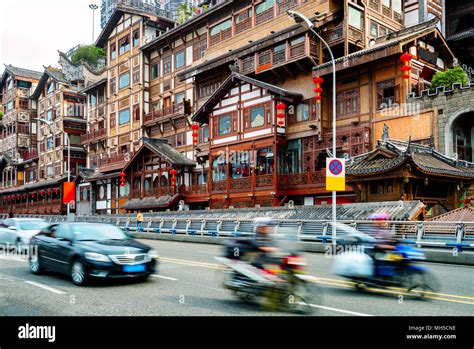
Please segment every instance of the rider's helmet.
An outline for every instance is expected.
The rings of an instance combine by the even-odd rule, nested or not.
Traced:
[[[254,232],[257,234],[266,234],[274,232],[274,230],[278,223],[273,219],[269,217],[259,217],[254,220]]]

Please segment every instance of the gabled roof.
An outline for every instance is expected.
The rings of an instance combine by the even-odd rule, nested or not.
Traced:
[[[62,70],[55,68],[50,67],[46,67],[44,73],[43,73],[39,82],[34,92],[31,96],[32,99],[36,99],[39,98],[49,78],[51,78],[57,81],[58,82],[67,84],[69,83],[64,76]]]
[[[387,50],[391,48],[395,49],[397,53],[401,52],[401,46],[421,37],[425,36],[431,33],[436,33],[436,37],[440,39],[445,53],[454,59],[455,57],[446,42],[442,34],[437,27],[438,20],[437,18],[409,27],[403,29],[378,38],[373,46],[336,59],[336,70],[342,70],[359,64],[366,63],[378,58],[374,54],[384,50],[387,51],[385,55],[395,54]],[[313,68],[314,71],[319,71],[323,69],[330,68],[332,63],[328,61]],[[357,57],[364,57],[364,61],[357,61]],[[350,64],[352,60],[354,63]],[[370,58],[374,55],[373,59]]]
[[[446,222],[444,221],[455,222],[474,222],[474,208],[469,206],[465,207],[464,207],[453,210],[429,219],[429,221],[441,221]]]
[[[2,75],[2,77],[0,83],[0,90],[1,90],[4,83],[8,75],[16,78],[21,77],[29,79],[38,80],[41,78],[42,74],[43,73],[27,69],[16,67],[15,67],[10,64],[11,65],[5,65],[5,69]]]
[[[120,209],[131,210],[153,209],[160,208],[165,208],[169,207],[178,201],[181,196],[180,194],[176,194],[172,196],[170,195],[166,195],[158,197],[148,197],[140,199],[132,199],[128,201],[120,207]]]
[[[248,84],[262,88],[274,95],[279,96],[279,99],[292,103],[298,102],[303,98],[302,94],[291,92],[285,89],[261,81],[233,72],[220,86],[199,109],[193,116],[191,120],[201,123],[207,122],[208,115],[212,112],[214,107],[228,94],[230,90],[240,82],[248,83]]]
[[[194,161],[188,158],[174,148],[169,145],[165,139],[159,139],[144,137],[143,140],[143,144],[138,150],[127,164],[124,169],[124,171],[132,164],[137,156],[145,149],[147,149],[163,158],[165,160],[169,162],[170,164],[180,166],[193,166],[195,165]]]
[[[420,171],[426,174],[465,179],[474,179],[474,163],[455,159],[445,156],[430,146],[415,144],[410,141],[407,142],[387,139],[389,140],[379,141],[375,150],[352,158],[346,163],[346,173],[351,176],[362,176],[380,174],[388,172],[394,169],[398,168],[407,163],[414,165]]]
[[[118,22],[124,13],[134,14],[139,16],[146,17],[151,20],[153,17],[157,17],[165,21],[171,22],[169,23],[171,24],[175,22],[170,19],[165,17],[158,17],[157,14],[148,13],[140,10],[129,7],[125,7],[120,5],[114,11],[111,16],[109,20],[97,39],[95,45],[99,47],[103,48]]]
[[[98,81],[87,86],[81,90],[79,91],[82,93],[87,93],[103,85],[106,85],[107,81],[107,78],[105,78]]]

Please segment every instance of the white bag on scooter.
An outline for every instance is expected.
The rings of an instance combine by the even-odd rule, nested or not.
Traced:
[[[337,275],[341,276],[350,277],[372,277],[373,273],[374,267],[373,259],[365,253],[355,252],[345,252],[338,255],[337,256],[333,266],[332,272]]]

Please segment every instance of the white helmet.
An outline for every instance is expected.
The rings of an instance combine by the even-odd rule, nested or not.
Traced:
[[[273,219],[274,218],[266,217],[259,217],[255,219],[254,220],[254,228],[255,232],[259,227],[273,227],[278,225],[278,222]]]

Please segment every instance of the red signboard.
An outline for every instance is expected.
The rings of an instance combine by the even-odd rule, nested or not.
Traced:
[[[75,202],[75,183],[73,182],[64,182],[63,191],[63,202],[64,204],[73,203]]]

